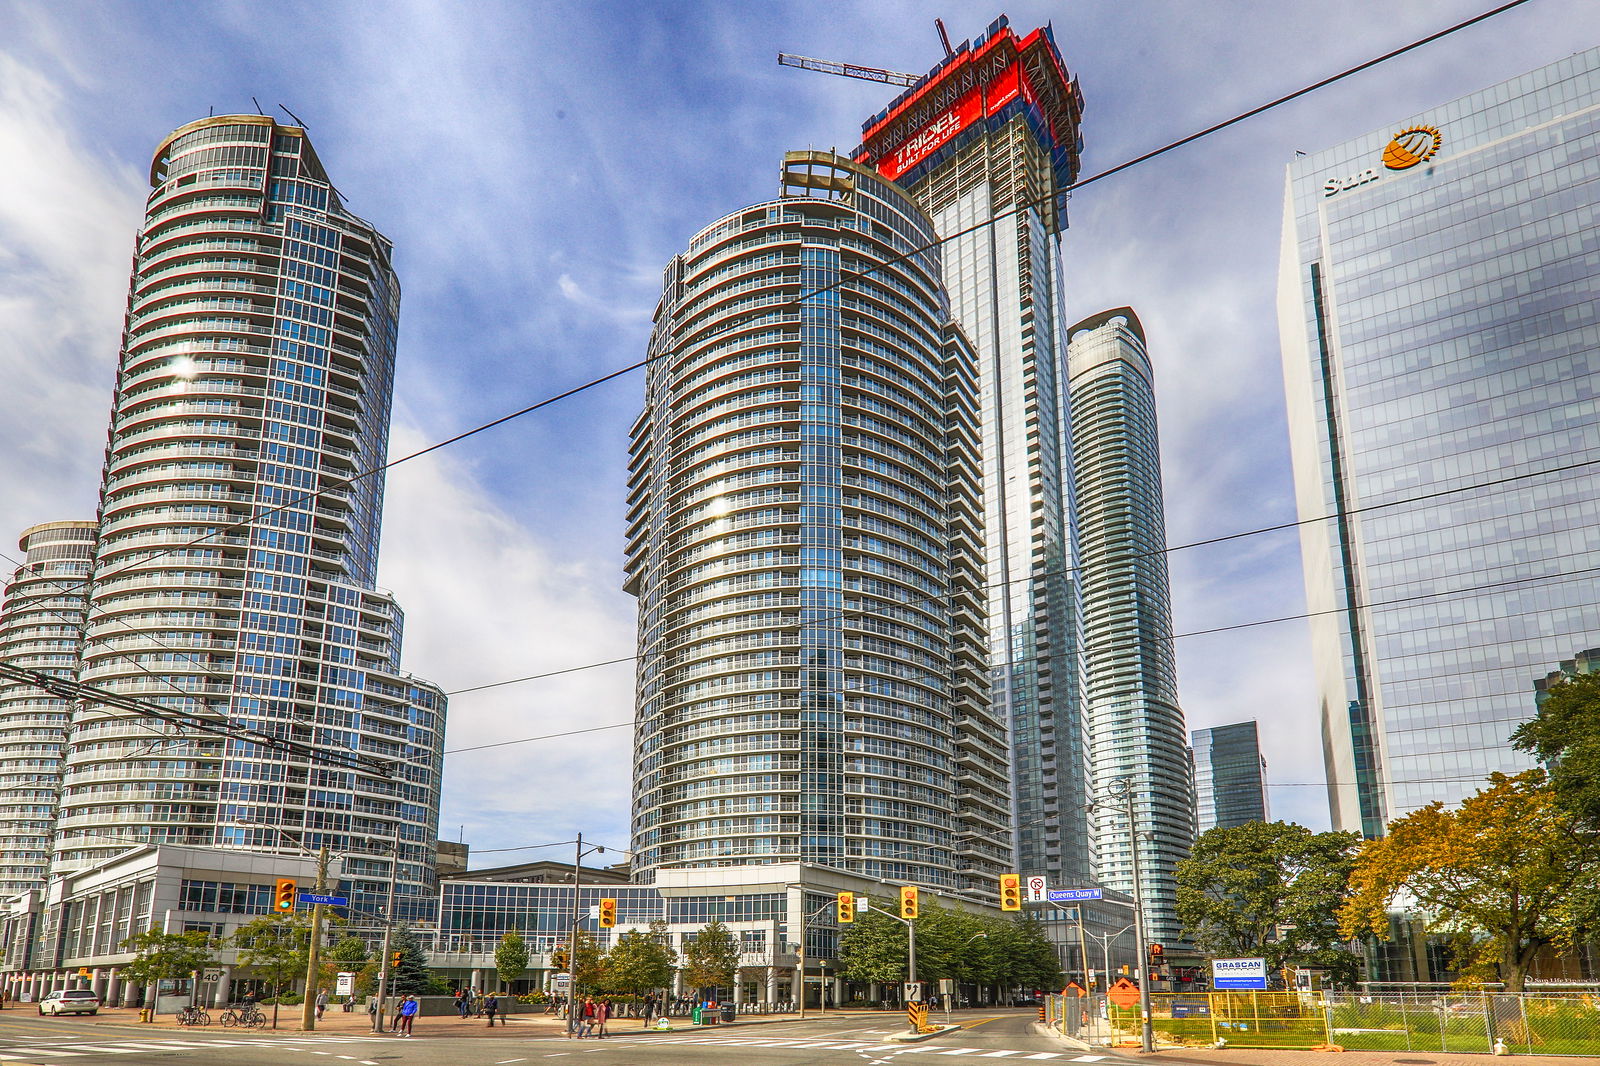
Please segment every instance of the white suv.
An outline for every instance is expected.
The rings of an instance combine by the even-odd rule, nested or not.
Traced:
[[[58,990],[47,993],[37,1006],[39,1015],[57,1015],[70,1013],[95,1015],[101,1004],[100,997],[91,990]]]

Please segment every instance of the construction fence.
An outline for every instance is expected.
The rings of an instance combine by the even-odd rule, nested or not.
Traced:
[[[1333,1047],[1354,1050],[1453,1053],[1491,1053],[1497,1049],[1510,1054],[1600,1056],[1600,993],[1434,993],[1246,992],[1151,994],[1151,1028],[1157,1045],[1298,1049]],[[1142,1018],[1136,994],[1049,996],[1045,1006],[1046,1023],[1064,1035],[1101,1046],[1136,1046],[1140,1043]]]

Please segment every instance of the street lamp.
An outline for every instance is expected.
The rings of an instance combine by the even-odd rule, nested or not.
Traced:
[[[578,833],[576,838],[572,880],[573,884],[573,896],[571,930],[568,958],[568,999],[567,1022],[569,1035],[578,1022],[576,996],[577,986],[576,977],[579,925],[581,919],[580,904],[580,884],[581,862],[585,855],[605,852],[607,848],[601,844],[585,849],[582,834]],[[632,855],[627,850],[618,853]]]
[[[1144,907],[1138,845],[1140,836],[1135,821],[1135,796],[1128,780],[1123,779],[1111,783],[1108,806],[1114,805],[1123,807],[1128,827],[1132,865],[1134,920],[1136,940],[1136,957],[1140,962],[1141,1042],[1142,1050],[1146,1053],[1153,1052],[1153,1033],[1151,1013],[1149,966],[1146,950]]]
[[[308,944],[305,990],[302,1006],[301,1030],[314,1031],[316,1027],[315,1002],[320,982],[320,951],[324,910],[322,902],[313,903]],[[325,840],[316,853],[318,868],[315,892],[318,897],[326,894],[330,853]],[[235,825],[270,829],[277,833],[280,839],[288,839],[303,853],[310,853],[302,838],[298,839],[280,827],[236,818]]]
[[[1089,932],[1085,934],[1101,942],[1103,950],[1103,956],[1104,968],[1103,975],[1108,991],[1110,983],[1109,975],[1110,967],[1109,944],[1135,926],[1129,925],[1115,933],[1098,933]]]

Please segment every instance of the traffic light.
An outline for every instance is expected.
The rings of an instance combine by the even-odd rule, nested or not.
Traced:
[[[838,923],[843,924],[853,923],[855,916],[855,904],[853,892],[841,892],[837,894],[836,913]]]
[[[1158,959],[1164,956],[1164,946],[1159,943],[1151,943],[1148,947],[1148,952],[1152,960]]]
[[[613,898],[603,898],[599,900],[598,917],[598,924],[600,928],[612,928],[616,925],[617,911],[617,900]]]
[[[555,970],[564,971],[568,969],[568,954],[565,948],[561,947],[557,947],[552,953],[551,961]]]
[[[1021,893],[1021,879],[1019,874],[1001,874],[1000,879],[1000,907],[1002,911],[1018,911],[1022,910]]]
[[[391,969],[398,970],[401,965],[401,959],[404,952],[397,950],[392,952],[391,957]]]
[[[294,879],[286,878],[280,878],[276,880],[274,896],[274,911],[279,912],[290,912],[295,909],[297,898],[297,884]]]
[[[915,886],[901,886],[900,891],[900,915],[902,919],[913,920],[917,918],[919,909],[918,890]]]

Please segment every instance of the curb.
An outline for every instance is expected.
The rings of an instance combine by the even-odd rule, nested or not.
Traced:
[[[656,1033],[669,1034],[681,1034],[691,1032],[712,1032],[723,1029],[733,1029],[745,1026],[801,1022],[801,1018],[795,1013],[751,1016],[732,1022],[720,1022],[710,1025],[695,1025],[686,1019],[682,1019],[682,1024],[665,1030],[651,1029],[627,1029],[614,1031],[612,1035],[627,1033],[633,1036],[648,1036]],[[826,1016],[809,1012],[804,1021],[809,1022],[826,1017],[904,1017],[901,1011],[842,1011],[834,1010]],[[638,1019],[622,1019],[626,1021],[634,1021]]]
[[[1074,1037],[1067,1036],[1045,1024],[1036,1021],[1030,1024],[1032,1031],[1036,1034],[1049,1036],[1075,1050],[1086,1052],[1111,1050],[1099,1045],[1093,1045]]]
[[[949,1034],[964,1029],[962,1024],[950,1024],[948,1025],[940,1025],[928,1032],[904,1033],[890,1035],[883,1038],[884,1042],[899,1043],[913,1043],[925,1041],[936,1037]]]

